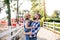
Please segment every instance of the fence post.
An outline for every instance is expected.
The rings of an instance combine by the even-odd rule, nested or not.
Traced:
[[[55,22],[53,20],[53,31],[55,31],[55,25],[54,27]]]
[[[43,28],[44,26],[44,21],[43,23]]]
[[[11,40],[10,37],[11,37],[11,33],[8,34],[8,39],[6,40]],[[8,30],[10,31],[11,30],[11,26],[8,26]]]

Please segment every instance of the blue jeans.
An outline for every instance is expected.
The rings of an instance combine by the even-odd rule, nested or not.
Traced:
[[[26,40],[37,40],[37,37],[29,37],[27,34],[26,36]]]
[[[29,40],[29,36],[27,34],[26,36],[26,40]]]
[[[29,40],[37,40],[37,37],[31,37],[33,38],[29,38]]]

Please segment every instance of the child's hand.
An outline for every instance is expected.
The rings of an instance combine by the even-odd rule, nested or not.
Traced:
[[[28,32],[29,35],[32,35],[32,32]]]
[[[31,28],[35,28],[37,27],[33,27]]]
[[[27,35],[25,34],[27,33],[23,32],[24,35]]]

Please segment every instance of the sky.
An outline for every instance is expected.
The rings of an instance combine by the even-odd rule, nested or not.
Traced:
[[[52,15],[54,10],[60,10],[60,0],[45,0],[46,2],[46,12],[50,17]]]
[[[25,0],[19,0],[19,4],[18,2],[19,7],[19,11],[24,10],[30,10],[32,5],[31,6],[31,1]],[[12,16],[11,14],[11,18],[16,18],[16,12],[11,12]],[[13,3],[11,4],[13,5],[15,3],[17,3],[15,2]],[[15,8],[17,6],[16,4]],[[21,4],[22,2],[22,6]],[[12,8],[11,9],[12,11]]]
[[[30,10],[32,5],[31,2],[32,1],[23,1],[25,2],[21,5],[20,10]]]
[[[50,17],[53,13],[54,11],[55,10],[60,10],[60,0],[45,0],[46,4],[45,2],[46,12]],[[25,1],[21,7],[19,8],[23,10],[25,9],[30,10],[32,5],[31,6],[31,2],[29,1]]]
[[[60,0],[45,0],[46,4],[45,2],[46,12],[49,16],[51,16],[54,10],[60,10]],[[26,10],[24,9],[29,10],[30,10],[32,5],[31,6],[31,2],[27,0],[19,0],[19,4],[18,4],[19,6],[21,2],[22,4],[22,2],[24,3],[20,6],[19,10]],[[6,11],[4,11],[6,8],[2,11],[3,14],[0,14],[0,19],[3,17],[7,16],[6,15],[4,12]],[[12,16],[11,14],[12,18],[15,18],[16,14],[15,15],[12,11]],[[13,1],[13,3],[14,3],[14,2]],[[0,5],[1,5],[1,4],[0,3]],[[16,13],[16,12],[15,11],[15,13]],[[1,16],[2,16],[2,17],[1,17]]]
[[[51,16],[53,14],[54,10],[60,10],[60,0],[45,0],[46,4],[45,3],[46,11],[47,15]],[[33,3],[29,2],[31,1],[25,0],[26,1],[22,0],[23,1],[19,0],[19,4],[23,2],[25,2],[20,6],[19,10],[30,10],[32,5],[31,4]]]

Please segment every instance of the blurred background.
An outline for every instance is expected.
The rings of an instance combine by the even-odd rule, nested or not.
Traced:
[[[36,14],[36,12],[40,13],[42,17],[41,17],[40,21],[41,27],[43,27],[43,23],[46,22],[56,22],[60,23],[60,0],[0,0],[0,30],[5,30],[4,31],[9,28],[10,30],[10,27],[7,26],[13,26],[11,28],[16,28],[17,26],[16,27],[17,24],[21,25],[23,23],[24,19],[23,15],[26,13],[30,13],[32,15],[31,20],[34,20],[32,19],[35,12]],[[55,24],[53,25],[59,27],[60,27],[60,24]],[[58,28],[55,29],[60,32],[60,29]],[[49,26],[49,28],[53,29],[53,28]],[[53,24],[49,24],[52,26]],[[1,32],[3,31],[0,31]]]

